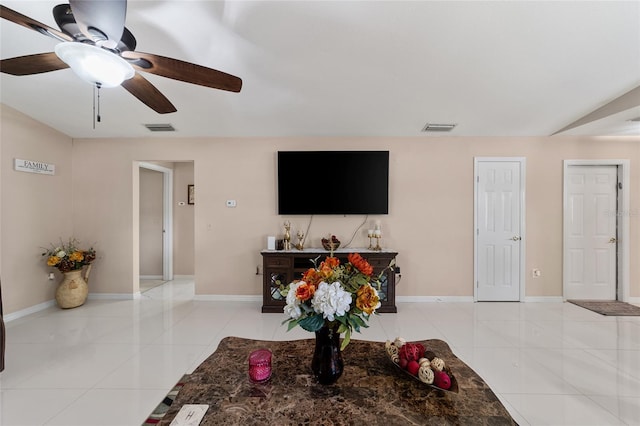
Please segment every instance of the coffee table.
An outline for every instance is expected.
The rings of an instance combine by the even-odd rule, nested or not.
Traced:
[[[200,425],[316,425],[382,424],[389,425],[455,424],[460,425],[512,425],[516,424],[494,393],[478,374],[453,354],[446,342],[439,340],[425,340],[420,342],[447,362],[458,382],[459,393],[438,390],[407,376],[388,359],[382,342],[352,340],[343,353],[345,368],[342,376],[335,385],[324,386],[317,383],[310,370],[311,358],[315,344],[315,339],[288,341],[262,341],[227,336],[220,343],[216,351],[199,366],[191,375],[160,424],[169,425],[183,404],[207,404],[211,405]],[[248,377],[248,354],[258,348],[269,348],[273,354],[272,362],[273,372],[271,379],[264,384],[253,384]]]

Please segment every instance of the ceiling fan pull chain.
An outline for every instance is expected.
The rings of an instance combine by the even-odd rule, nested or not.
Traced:
[[[101,83],[97,82],[99,83],[96,83],[97,91],[97,122],[101,122],[100,109],[100,93]]]
[[[96,121],[99,122],[101,121],[100,112],[100,92],[101,84],[98,82],[96,82],[93,92],[93,129],[95,130]]]

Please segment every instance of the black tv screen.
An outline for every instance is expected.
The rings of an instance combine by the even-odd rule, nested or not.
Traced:
[[[316,214],[321,215],[344,214],[388,214],[389,162],[389,151],[278,151],[278,213],[282,215],[307,215]]]

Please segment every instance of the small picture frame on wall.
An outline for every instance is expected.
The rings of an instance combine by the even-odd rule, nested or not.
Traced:
[[[195,203],[194,185],[190,184],[192,185],[188,185],[188,204],[190,205],[194,205]]]

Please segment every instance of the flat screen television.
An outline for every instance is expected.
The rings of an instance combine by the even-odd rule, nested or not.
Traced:
[[[278,213],[282,215],[313,215],[380,214],[388,214],[389,174],[389,151],[279,151],[277,168],[278,172]]]

